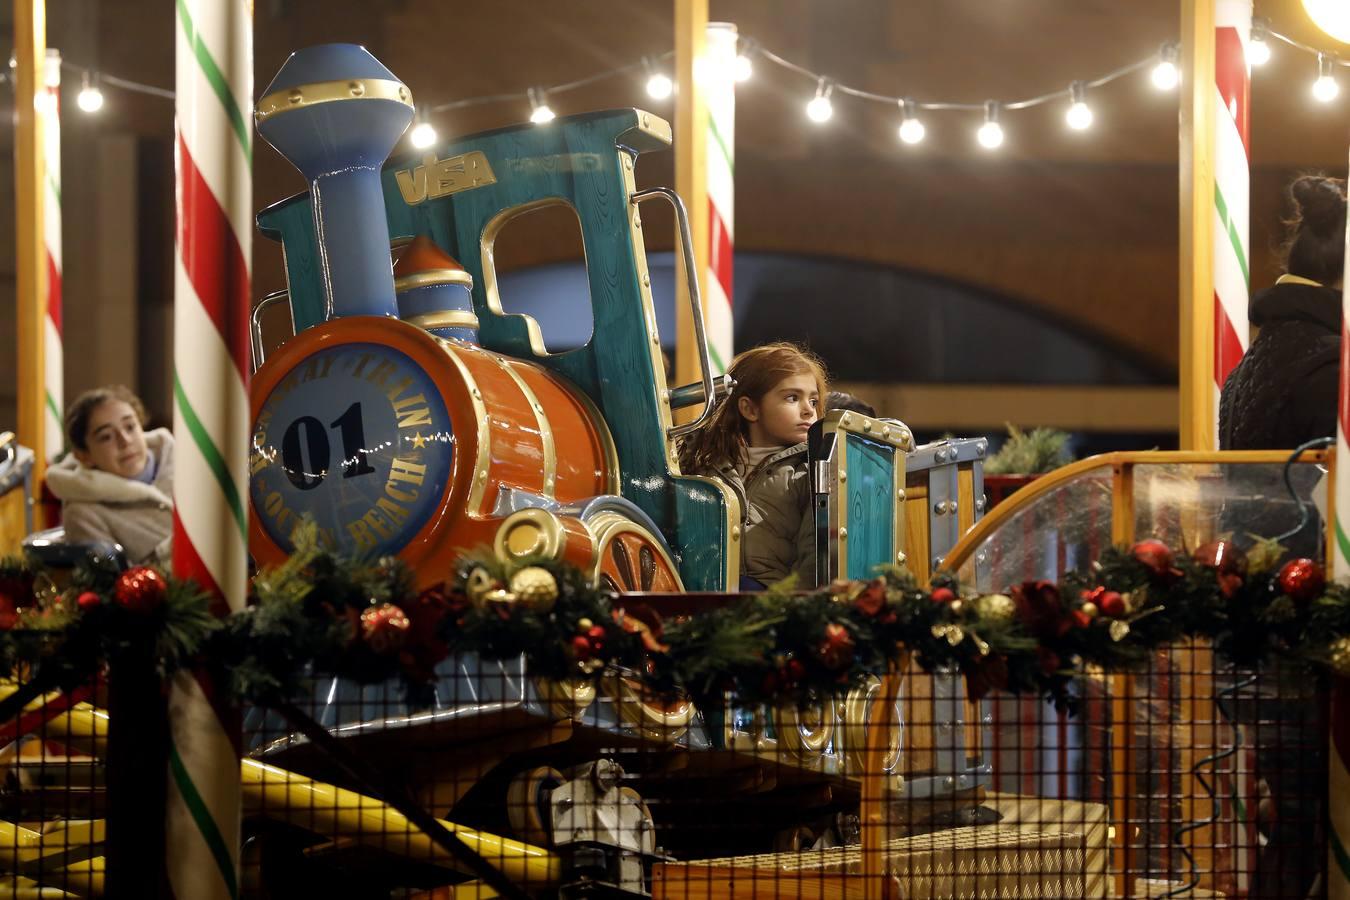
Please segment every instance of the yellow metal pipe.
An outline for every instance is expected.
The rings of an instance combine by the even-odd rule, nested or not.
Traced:
[[[268,764],[246,759],[241,766],[244,812],[250,815],[263,815],[302,827],[331,838],[345,838],[413,859],[458,867],[454,858],[389,805],[359,793],[314,780]],[[465,845],[518,884],[541,887],[556,883],[561,874],[559,858],[548,850],[441,820],[440,824],[461,840]]]

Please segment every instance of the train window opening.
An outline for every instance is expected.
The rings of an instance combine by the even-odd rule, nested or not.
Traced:
[[[536,321],[546,352],[557,353],[587,345],[593,333],[594,322],[588,278],[559,279],[547,284],[538,283],[538,278],[512,277],[512,273],[531,269],[547,271],[549,264],[579,262],[585,272],[586,258],[580,219],[572,205],[556,199],[519,212],[504,222],[495,237],[491,254],[483,261],[495,269],[499,304],[502,312],[527,316]]]

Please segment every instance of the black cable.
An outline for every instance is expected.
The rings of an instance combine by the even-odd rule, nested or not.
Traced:
[[[1291,454],[1284,464],[1283,471],[1283,478],[1285,486],[1290,496],[1298,506],[1300,518],[1298,524],[1294,528],[1274,537],[1273,541],[1280,542],[1300,533],[1307,525],[1311,519],[1310,509],[1313,505],[1298,494],[1291,480],[1292,466],[1305,451],[1315,448],[1329,446],[1335,443],[1335,437],[1323,437],[1308,441],[1298,446]]]

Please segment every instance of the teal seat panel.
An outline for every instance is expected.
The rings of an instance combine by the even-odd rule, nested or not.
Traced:
[[[840,432],[847,442],[845,455],[848,475],[843,492],[848,532],[846,555],[848,576],[856,578],[870,577],[875,574],[877,567],[895,562],[898,492],[900,486],[896,482],[896,449],[889,445],[869,440],[856,434]]]

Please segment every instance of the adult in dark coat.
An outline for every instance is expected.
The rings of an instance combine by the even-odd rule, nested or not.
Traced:
[[[1258,332],[1247,353],[1229,375],[1221,392],[1219,434],[1221,450],[1290,449],[1314,438],[1335,436],[1341,317],[1341,281],[1343,273],[1346,212],[1346,190],[1344,180],[1303,175],[1290,188],[1297,212],[1290,224],[1287,271],[1273,286],[1257,294],[1250,305],[1249,321]]]
[[[1289,187],[1296,214],[1289,224],[1286,272],[1274,286],[1257,294],[1249,308],[1249,321],[1257,333],[1246,355],[1228,376],[1221,394],[1219,437],[1222,450],[1291,449],[1315,438],[1335,436],[1342,312],[1341,289],[1345,261],[1346,181],[1318,176],[1302,176]],[[1324,862],[1326,777],[1326,698],[1315,677],[1300,666],[1269,662],[1259,668],[1259,681],[1239,691],[1232,710],[1256,744],[1256,778],[1268,796],[1258,825],[1268,841],[1259,854],[1247,897],[1307,897]],[[1231,501],[1225,513],[1237,533],[1254,532],[1270,536],[1286,531],[1288,512],[1261,495]],[[1283,542],[1293,550],[1311,555],[1322,542],[1322,525],[1315,520]]]

